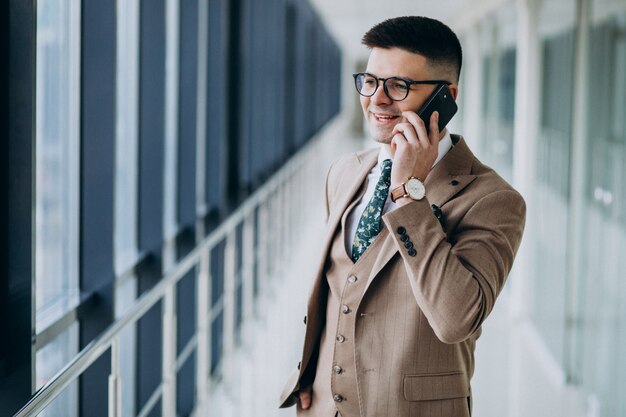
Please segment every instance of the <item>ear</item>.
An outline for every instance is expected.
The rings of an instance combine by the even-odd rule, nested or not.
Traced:
[[[456,101],[458,94],[458,84],[454,84],[454,83],[448,86],[449,89],[451,94],[455,101]]]

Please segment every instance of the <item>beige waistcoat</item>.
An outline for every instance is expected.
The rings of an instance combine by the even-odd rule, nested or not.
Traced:
[[[368,277],[387,232],[383,227],[380,235],[354,264],[346,250],[345,243],[346,222],[349,214],[362,197],[367,185],[367,181],[342,217],[341,224],[335,234],[327,262],[326,277],[329,289],[326,313],[327,320],[325,329],[322,333],[313,391],[316,398],[308,412],[299,411],[299,415],[306,416],[334,417],[338,409],[345,415],[359,415],[359,394],[357,388],[357,373],[354,356],[355,352],[354,335],[356,308],[363,294]]]

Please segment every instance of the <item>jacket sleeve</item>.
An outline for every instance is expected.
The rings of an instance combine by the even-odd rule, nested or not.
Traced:
[[[523,233],[526,209],[523,198],[513,189],[494,191],[477,200],[466,212],[451,235],[455,242],[450,242],[433,213],[427,200],[415,201],[383,215],[384,222],[399,248],[416,301],[438,338],[445,343],[457,343],[470,337],[481,325],[491,311],[510,271]],[[414,247],[408,248],[404,245],[410,241]]]

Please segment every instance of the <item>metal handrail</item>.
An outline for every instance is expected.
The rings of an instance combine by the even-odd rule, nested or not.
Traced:
[[[203,239],[196,247],[181,260],[151,289],[139,297],[123,316],[111,324],[104,332],[85,347],[47,383],[37,391],[25,405],[16,413],[13,417],[24,417],[36,415],[42,411],[73,382],[92,364],[104,354],[115,342],[117,337],[127,328],[133,325],[149,310],[166,295],[166,291],[174,285],[188,273],[193,267],[200,264],[202,252],[211,250],[242,222],[258,207],[270,198],[275,191],[292,177],[302,166],[311,148],[318,142],[318,138],[314,138],[305,145],[275,174],[261,187],[248,198],[226,219],[210,234]]]

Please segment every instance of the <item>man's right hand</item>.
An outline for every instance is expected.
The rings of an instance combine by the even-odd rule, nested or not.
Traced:
[[[300,407],[304,410],[309,409],[311,405],[312,399],[312,388],[313,387],[310,386],[300,389],[299,394],[299,400],[298,400]]]

